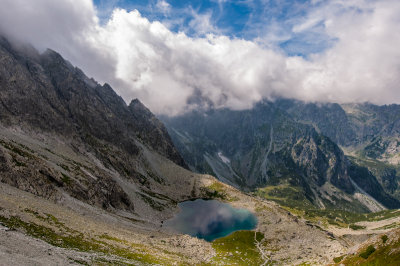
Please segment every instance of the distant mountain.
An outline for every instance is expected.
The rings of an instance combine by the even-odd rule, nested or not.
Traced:
[[[322,104],[306,103],[290,100],[280,100],[276,103],[281,109],[285,110],[298,121],[310,124],[319,132],[324,135],[329,137],[343,148],[348,156],[354,163],[367,168],[377,179],[387,193],[400,200],[400,194],[399,186],[400,178],[399,172],[400,152],[400,105],[393,104],[389,105],[379,106],[368,103],[360,104]]]
[[[371,139],[367,132],[373,132],[377,125],[365,126],[364,134],[359,133],[362,122],[358,123],[338,104],[307,104],[290,100],[279,100],[275,102],[258,103],[252,110],[236,111],[224,109],[201,112],[197,111],[171,118],[162,117],[176,146],[193,171],[214,174],[221,180],[246,190],[252,190],[269,186],[276,186],[275,195],[277,190],[286,191],[288,187],[295,188],[300,193],[294,198],[288,198],[310,207],[333,208],[361,211],[400,207],[399,199],[389,192],[379,178],[365,167],[343,153],[342,149],[336,143],[350,147],[355,147]]]

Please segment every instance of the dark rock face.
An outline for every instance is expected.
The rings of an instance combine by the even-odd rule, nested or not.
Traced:
[[[347,167],[348,163],[343,153],[337,145],[328,138],[315,133],[315,134],[296,143],[293,147],[292,157],[308,178],[311,178],[318,186],[322,186],[327,182],[329,182],[338,188],[348,193],[353,193],[355,190],[349,179],[349,175],[347,173]]]
[[[88,164],[84,161],[76,161],[64,154],[58,154],[50,147],[45,153],[30,148],[6,138],[0,139],[0,181],[46,198],[56,199],[66,192],[77,199],[107,209],[134,210],[133,196],[127,194],[127,188],[123,186],[119,178],[131,182],[141,189],[151,189],[154,184],[163,183],[162,178],[151,168],[142,155],[142,146],[165,157],[183,167],[187,167],[184,161],[175,148],[164,125],[136,98],[128,107],[121,97],[116,94],[108,84],[101,85],[85,76],[83,72],[66,61],[57,53],[49,49],[41,55],[29,46],[16,48],[5,39],[0,37],[0,127],[9,128],[20,128],[27,136],[54,136],[67,147],[83,158],[89,153],[94,155],[99,161],[98,165]]]
[[[357,190],[353,185],[352,180],[387,207],[400,206],[400,202],[388,194],[374,175],[370,175],[368,169],[362,166],[354,168],[354,163],[346,157],[341,149],[333,140],[350,145],[358,140],[358,133],[350,119],[340,105],[336,104],[323,105],[319,106],[315,104],[304,104],[289,100],[280,100],[275,102],[266,102],[257,104],[253,109],[241,111],[221,110],[212,110],[205,112],[193,112],[178,117],[170,118],[166,117],[162,118],[166,124],[175,144],[191,168],[196,171],[216,175],[222,180],[229,182],[244,189],[252,189],[269,185],[291,184],[293,186],[301,187],[306,197],[310,199],[317,205],[334,206],[340,208],[346,197],[340,197],[335,201],[329,185],[350,196]],[[363,178],[370,180],[363,183]]]

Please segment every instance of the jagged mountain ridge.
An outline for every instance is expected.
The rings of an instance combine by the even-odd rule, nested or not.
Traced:
[[[171,118],[165,117],[161,118],[167,126],[176,146],[192,169],[196,171],[214,174],[222,180],[246,189],[254,189],[265,185],[299,187],[303,194],[314,206],[363,211],[375,209],[366,202],[377,200],[376,205],[382,204],[388,208],[396,208],[400,206],[399,201],[388,194],[375,177],[365,168],[356,164],[346,156],[336,143],[319,128],[313,126],[314,121],[307,120],[307,115],[302,121],[301,113],[289,108],[291,101],[282,101],[258,103],[252,110],[234,111],[225,109],[202,112],[194,112]],[[322,128],[331,129],[330,125],[338,121],[336,113],[329,110],[325,113],[334,113],[332,120],[326,120],[323,116],[319,121]],[[333,127],[330,136],[342,136],[338,127]],[[352,132],[342,138],[344,142],[350,142],[352,138]],[[315,110],[310,110],[309,113],[319,117]],[[343,125],[352,124],[344,119]],[[370,198],[366,200],[361,197]]]
[[[28,57],[23,53],[12,50],[12,46],[4,38],[2,42],[2,89],[1,122],[8,124],[26,124],[39,130],[52,131],[60,135],[85,138],[85,134],[90,134],[99,139],[110,142],[132,153],[136,150],[132,145],[132,138],[138,137],[148,145],[163,155],[180,165],[185,166],[183,160],[175,149],[165,128],[151,112],[138,100],[133,100],[128,107],[121,97],[116,94],[108,84],[101,85],[85,76],[83,72],[66,61],[56,52],[48,49],[43,55],[35,54]]]
[[[186,164],[175,148],[164,125],[137,99],[126,105],[122,98],[116,94],[108,84],[101,85],[89,78],[79,69],[74,67],[57,53],[51,50],[40,54],[30,46],[22,45],[16,46],[10,43],[4,37],[0,39],[0,181],[40,196],[59,201],[71,196],[82,201],[108,210],[121,211],[126,215],[143,217],[157,223],[174,211],[177,202],[195,196],[196,190],[193,186],[190,173],[185,170]],[[188,180],[182,180],[162,171],[160,164],[173,165],[187,172]],[[183,189],[176,192],[175,181],[183,188],[189,185],[193,195]]]

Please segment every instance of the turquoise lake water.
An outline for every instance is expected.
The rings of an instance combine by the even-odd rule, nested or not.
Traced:
[[[172,229],[177,232],[193,236],[204,239],[207,241],[212,241],[215,239],[226,236],[235,231],[242,230],[251,230],[255,228],[257,224],[257,218],[249,211],[245,209],[241,209],[233,208],[231,205],[214,200],[208,200],[196,199],[198,200],[182,202],[178,204],[180,211],[176,216],[171,219],[164,222],[164,226]]]

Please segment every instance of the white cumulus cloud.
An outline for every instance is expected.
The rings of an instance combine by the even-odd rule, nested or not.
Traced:
[[[156,4],[156,6],[164,15],[168,15],[170,13],[171,9],[171,5],[167,2],[164,0],[158,0]]]
[[[201,37],[190,37],[182,32],[172,32],[159,21],[151,22],[135,10],[130,12],[116,8],[108,22],[100,24],[95,8],[90,0],[38,0],[34,1],[14,0],[1,0],[0,21],[0,31],[8,37],[29,42],[40,49],[48,47],[57,51],[88,74],[101,82],[108,82],[128,102],[133,98],[139,97],[154,113],[173,115],[201,106],[227,107],[234,109],[244,109],[265,98],[287,97],[310,101],[339,102],[369,101],[377,103],[400,103],[400,30],[400,2],[393,0],[372,1],[368,0],[335,0],[320,4],[310,10],[292,30],[296,32],[322,28],[328,37],[336,40],[331,48],[307,58],[288,56],[282,51],[254,41],[231,38],[218,33],[207,17],[193,17],[198,22],[192,27],[198,31]],[[159,7],[169,12],[171,7],[166,1],[158,1]]]

